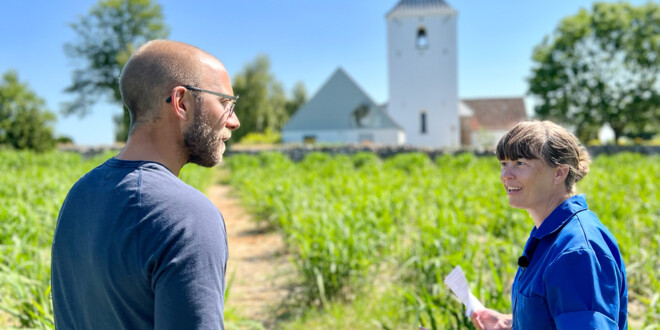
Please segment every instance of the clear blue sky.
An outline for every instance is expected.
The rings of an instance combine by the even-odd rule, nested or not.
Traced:
[[[266,54],[270,57],[273,73],[289,91],[298,80],[304,83],[311,97],[337,67],[342,66],[378,104],[387,101],[387,48],[385,15],[399,0],[345,0],[323,1],[316,0],[188,1],[161,0],[166,23],[170,28],[170,39],[186,42],[204,49],[217,57],[224,63],[232,77],[259,54]],[[459,94],[460,98],[524,96],[527,89],[525,80],[530,74],[532,48],[554,30],[561,18],[577,13],[581,7],[590,9],[594,1],[582,0],[531,1],[527,0],[493,1],[489,0],[447,0],[458,12],[458,58]],[[47,104],[48,109],[58,114],[56,133],[74,138],[75,143],[91,145],[112,143],[114,137],[112,115],[121,111],[117,106],[100,103],[93,110],[92,114],[82,119],[76,116],[66,117],[60,114],[60,104],[73,98],[62,91],[71,83],[71,73],[77,64],[64,54],[63,45],[76,39],[69,25],[88,11],[97,0],[55,1],[3,1],[3,18],[0,22],[0,28],[4,33],[0,55],[0,74],[10,69],[17,70],[21,82],[26,82]],[[633,5],[647,2],[636,0]],[[236,111],[240,117],[240,105]]]

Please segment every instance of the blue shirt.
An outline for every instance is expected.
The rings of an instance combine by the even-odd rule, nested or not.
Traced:
[[[594,214],[588,208],[584,195],[571,197],[558,206],[543,222],[539,228],[534,227],[525,247],[524,255],[529,261],[529,265],[518,269],[512,288],[513,329],[627,329],[627,289],[625,268],[615,239]]]
[[[222,329],[226,263],[228,258],[226,233],[223,220],[217,207],[200,192],[180,180],[162,165],[154,162],[126,161],[113,158],[85,175],[70,190],[60,212],[52,246],[52,292],[55,326],[60,329]]]

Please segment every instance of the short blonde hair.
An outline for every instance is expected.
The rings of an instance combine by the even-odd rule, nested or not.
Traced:
[[[496,155],[499,160],[509,159],[514,160],[522,158],[531,159],[541,159],[553,168],[559,165],[569,165],[569,172],[565,180],[565,186],[569,192],[574,193],[574,185],[588,174],[591,160],[586,148],[580,145],[578,139],[566,129],[550,121],[529,121],[519,123],[500,139],[496,149]]]

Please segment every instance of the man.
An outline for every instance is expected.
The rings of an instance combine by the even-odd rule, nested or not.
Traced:
[[[85,175],[73,186],[64,202],[59,216],[52,247],[52,293],[56,328],[64,329],[222,329],[226,263],[228,256],[224,221],[218,210],[203,194],[179,180],[177,176],[183,165],[190,162],[209,167],[221,162],[226,141],[240,124],[233,110],[235,100],[228,74],[221,62],[203,50],[178,42],[159,40],[146,43],[132,55],[123,70],[120,80],[120,89],[124,103],[130,112],[131,124],[128,142],[119,154]]]

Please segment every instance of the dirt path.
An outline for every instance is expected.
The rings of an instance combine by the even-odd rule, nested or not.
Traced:
[[[293,266],[286,255],[283,240],[277,232],[270,230],[252,220],[248,213],[240,204],[239,200],[231,195],[231,187],[224,185],[214,185],[207,190],[207,195],[221,211],[225,220],[228,238],[229,252],[229,259],[227,267],[227,283],[233,280],[225,308],[235,311],[241,316],[258,321],[267,327],[272,327],[279,307],[289,292],[289,285],[295,270]]]

